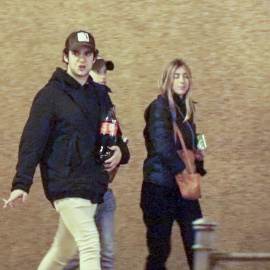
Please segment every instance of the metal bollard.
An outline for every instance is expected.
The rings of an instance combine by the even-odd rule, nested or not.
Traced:
[[[210,223],[208,222],[204,219],[197,219],[191,224],[193,224],[193,228],[195,231],[195,243],[192,248],[193,248],[194,252],[194,270],[209,270],[210,268],[210,256],[212,252],[213,248],[214,238],[214,230],[216,226],[216,223]]]

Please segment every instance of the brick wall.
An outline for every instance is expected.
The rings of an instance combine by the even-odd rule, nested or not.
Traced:
[[[0,177],[1,197],[7,198],[15,169],[19,139],[35,94],[47,81],[57,66],[65,67],[60,61],[65,39],[71,31],[82,29],[88,30],[95,36],[98,48],[103,56],[114,61],[116,69],[109,74],[108,82],[114,92],[112,96],[125,136],[129,138],[132,157],[128,166],[122,167],[112,185],[118,202],[116,217],[116,270],[142,270],[146,254],[145,233],[139,201],[142,178],[142,164],[145,157],[145,151],[142,133],[144,126],[143,114],[145,107],[158,95],[157,82],[163,66],[168,61],[180,56],[190,64],[194,81],[194,98],[197,102],[197,124],[199,132],[205,133],[208,144],[206,163],[208,174],[203,181],[203,197],[201,202],[205,218],[218,223],[216,233],[217,249],[240,252],[269,252],[270,246],[269,183],[269,128],[270,124],[269,100],[270,72],[269,63],[269,19],[270,5],[268,0],[243,1],[239,0],[217,1],[174,1],[134,0],[130,2],[121,0],[111,1],[102,0],[70,1],[49,0],[41,2],[30,0],[22,2],[2,0],[0,4],[1,29],[0,34],[1,49],[0,82],[1,105],[0,110]],[[44,196],[38,171],[28,200],[22,207],[1,211],[0,225],[1,229],[0,270],[23,270],[36,269],[39,262],[49,248],[57,227],[58,216]],[[168,263],[169,270],[185,269],[185,258],[178,228],[174,227],[172,253]],[[264,263],[239,265],[231,263],[221,269],[270,269]]]

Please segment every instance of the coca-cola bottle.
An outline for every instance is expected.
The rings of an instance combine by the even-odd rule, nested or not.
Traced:
[[[119,129],[119,123],[116,117],[115,112],[115,108],[111,107],[104,118],[101,124],[100,132],[99,137],[99,141],[100,141],[98,154],[100,162],[102,163],[106,160],[112,156],[113,152],[110,148],[111,146],[116,145],[117,140],[117,136]]]

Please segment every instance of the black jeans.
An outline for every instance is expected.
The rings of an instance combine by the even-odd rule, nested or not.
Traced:
[[[194,242],[194,232],[192,226],[192,222],[197,219],[202,217],[200,206],[198,200],[187,200],[182,198],[178,190],[172,190],[165,187],[150,183],[144,182],[142,187],[141,200],[141,206],[143,213],[144,222],[147,228],[147,234],[146,234],[149,253],[147,260],[145,270],[166,270],[166,262],[169,256],[171,246],[170,241],[173,222],[176,221],[179,225],[188,263],[190,269],[193,269],[193,253],[192,246]]]

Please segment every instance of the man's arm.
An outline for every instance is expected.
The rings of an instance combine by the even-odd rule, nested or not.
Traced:
[[[120,164],[127,164],[130,158],[130,152],[127,144],[128,142],[129,141],[124,141],[122,137],[123,136],[119,136],[117,140],[117,144],[119,147],[122,153],[122,157],[120,161]]]
[[[33,178],[36,168],[42,157],[49,137],[51,128],[52,110],[52,98],[48,91],[41,90],[35,98],[33,102],[28,120],[25,126],[21,137],[19,149],[18,162],[16,168],[16,174],[13,180],[12,186],[12,190],[19,189],[29,193],[29,191],[33,181]]]

